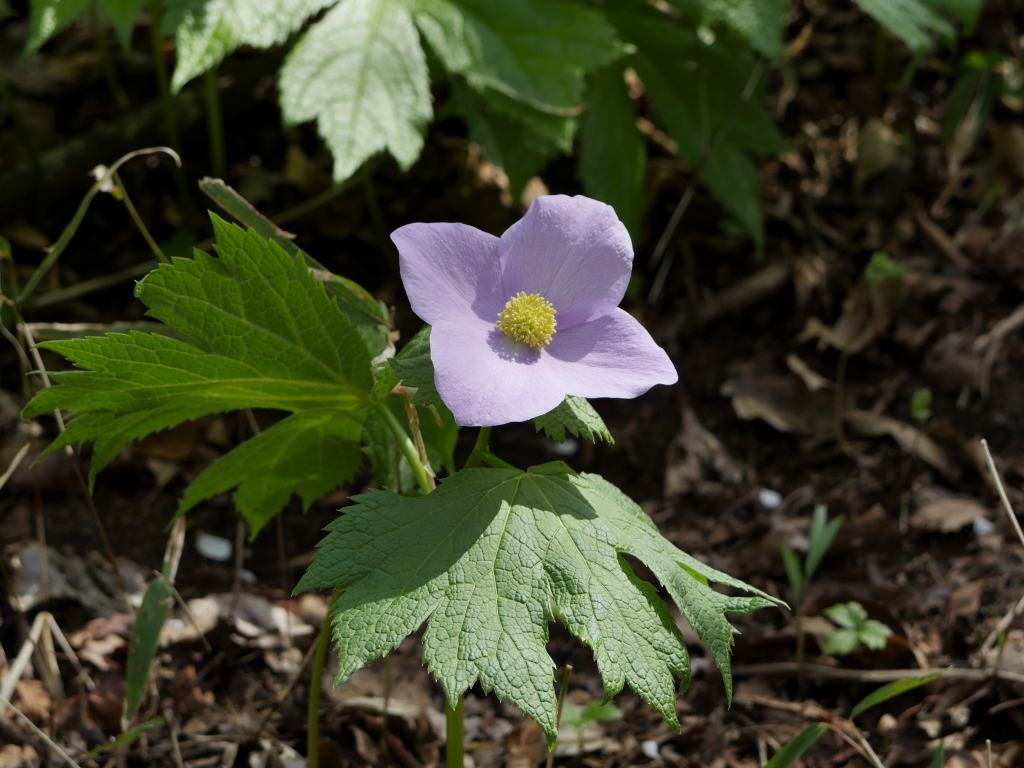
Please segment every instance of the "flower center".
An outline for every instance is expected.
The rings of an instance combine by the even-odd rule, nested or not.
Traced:
[[[550,344],[557,327],[555,307],[541,295],[520,291],[509,299],[497,318],[496,327],[510,338],[520,343],[526,344],[535,349],[541,349]]]

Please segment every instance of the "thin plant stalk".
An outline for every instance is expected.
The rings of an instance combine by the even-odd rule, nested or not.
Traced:
[[[107,27],[100,15],[98,6],[93,4],[91,19],[92,25],[101,59],[103,74],[109,91],[118,108],[124,110],[129,109],[130,103],[126,93],[118,80]]]
[[[325,665],[331,635],[330,610],[323,621],[318,638],[310,679],[307,703],[307,758],[306,763],[309,768],[319,768],[319,709],[321,697],[321,681]]]
[[[569,683],[573,670],[573,666],[567,663],[564,669],[557,700],[556,717],[556,733],[560,723],[563,709],[568,690]],[[548,752],[546,760],[546,768],[553,768],[553,764],[555,753],[555,745],[552,745]],[[582,740],[581,731],[578,729],[577,738]],[[578,754],[582,754],[582,747],[581,744],[578,750]]]
[[[180,169],[181,163],[179,155],[170,147],[150,147],[129,152],[113,163],[96,181],[84,196],[74,214],[56,242],[48,248],[46,255],[17,296],[16,303],[22,307],[45,276],[51,270],[70,243],[82,222],[93,200],[107,185],[121,166],[133,158],[159,153],[170,155]]]
[[[321,628],[312,667],[307,705],[307,768],[319,768],[319,723],[320,683],[325,665],[330,638],[330,608]],[[434,481],[421,460],[413,440],[386,403],[376,407],[389,429],[395,437],[401,453],[409,463],[423,493],[428,495],[435,487]],[[457,743],[449,742],[449,753],[448,766],[462,766],[463,736],[459,735]],[[454,713],[446,706],[449,734],[456,726],[460,735],[462,731],[462,698]],[[331,601],[332,606],[341,593],[336,589]],[[452,763],[452,753],[458,754],[458,763]]]
[[[164,115],[165,127],[170,145],[176,148],[181,147],[181,138],[180,125],[171,92],[167,65],[164,59],[162,29],[162,0],[150,0],[149,6],[150,16],[150,34],[153,63],[156,76],[161,105]]]
[[[115,171],[111,176],[119,192],[121,199],[134,223],[143,237],[151,251],[160,263],[170,263],[170,260],[155,241],[133,203],[119,174]]]
[[[205,71],[203,78],[203,88],[210,147],[210,158],[213,175],[220,178],[224,177],[226,170],[226,148],[220,93],[216,68]]]

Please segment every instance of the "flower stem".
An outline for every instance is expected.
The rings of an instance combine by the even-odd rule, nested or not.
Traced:
[[[210,145],[210,158],[213,175],[219,178],[223,178],[226,170],[226,162],[225,139],[222,114],[220,93],[218,84],[216,68],[205,71],[203,78],[203,88]]]
[[[469,456],[462,469],[473,468],[479,466],[483,460],[482,452],[489,452],[489,443],[491,431],[491,427],[482,427],[477,434],[476,440]]]
[[[324,670],[331,633],[330,609],[324,618],[318,638],[316,650],[311,671],[307,704],[307,759],[306,764],[308,768],[319,768],[319,710],[321,695],[321,680]]]
[[[396,438],[400,450],[412,469],[418,484],[424,494],[430,493],[435,487],[434,480],[427,471],[411,438],[387,404],[377,404],[377,409]]]
[[[460,696],[455,707],[445,706],[446,718],[446,768],[463,768],[464,762],[464,699]]]

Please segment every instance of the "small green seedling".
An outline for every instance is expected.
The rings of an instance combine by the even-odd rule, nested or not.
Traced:
[[[843,522],[843,515],[838,516],[830,521],[828,518],[827,505],[819,504],[815,507],[809,534],[808,550],[803,564],[801,564],[797,555],[789,546],[782,544],[781,552],[791,589],[794,605],[798,611],[805,595],[807,586],[835,538]]]
[[[834,656],[849,655],[863,646],[872,650],[883,650],[893,632],[890,628],[877,620],[869,619],[867,612],[859,602],[852,602],[842,603],[824,609],[823,613],[828,620],[837,626],[828,636],[825,643],[824,654]]]
[[[781,553],[791,590],[794,612],[797,661],[800,671],[798,676],[802,686],[803,680],[802,672],[805,654],[805,641],[803,629],[803,604],[808,584],[834,540],[843,522],[843,515],[838,516],[830,521],[826,504],[817,504],[814,510],[808,537],[808,551],[802,564],[795,552],[784,543],[781,547]]]
[[[932,394],[930,389],[926,388],[919,388],[912,394],[910,409],[913,420],[919,424],[923,424],[931,418],[932,414]]]

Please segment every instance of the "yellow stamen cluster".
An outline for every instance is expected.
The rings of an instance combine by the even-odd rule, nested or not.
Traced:
[[[550,344],[557,327],[555,307],[541,295],[520,291],[508,300],[503,310],[499,313],[496,326],[501,331],[515,341],[526,344],[535,349],[541,349]]]

